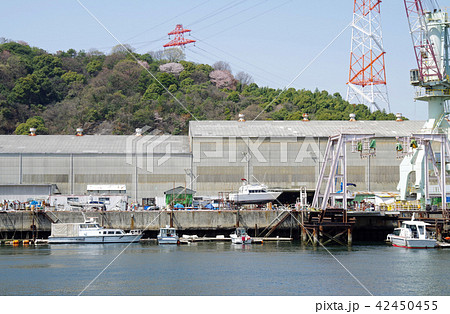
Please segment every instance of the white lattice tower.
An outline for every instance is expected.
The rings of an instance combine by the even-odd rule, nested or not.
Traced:
[[[385,52],[383,47],[380,11],[381,0],[354,0],[354,8],[352,30],[351,51],[349,77],[347,93],[347,99],[350,103],[363,104],[369,107],[371,111],[386,109],[390,113],[390,108],[386,82],[385,65],[384,58]]]

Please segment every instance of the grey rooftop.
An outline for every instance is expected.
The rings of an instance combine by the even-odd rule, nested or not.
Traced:
[[[152,146],[153,151],[157,153],[165,153],[167,144],[170,144],[170,149],[171,153],[189,153],[189,138],[186,136],[177,136],[165,135],[164,138],[157,136],[112,135],[86,135],[82,136],[66,135],[38,135],[34,136],[18,135],[0,135],[0,153],[40,153],[63,154],[125,154],[129,151],[136,152],[136,144],[140,143],[148,146],[154,143],[159,144]],[[160,142],[154,142],[159,140]]]
[[[394,121],[341,121],[315,120],[306,122],[300,121],[265,121],[259,120],[242,122],[234,121],[190,121],[189,130],[191,137],[294,137],[327,137],[343,133],[375,134],[376,137],[386,137],[407,136],[420,131],[426,121],[413,121],[411,120],[398,122]]]
[[[191,121],[189,125],[189,136],[194,138],[201,137],[207,138],[222,137],[327,137],[341,133],[351,133],[370,134],[374,133],[376,137],[386,137],[407,136],[419,132],[426,121],[404,121],[400,122],[392,121],[311,121],[307,122],[299,121],[259,121],[242,122],[234,121]],[[151,147],[153,153],[165,153],[167,145],[170,144],[170,152],[174,154],[190,154],[190,140],[188,136],[178,136],[166,135],[160,136],[146,135],[139,137],[132,135],[86,135],[82,136],[68,135],[39,135],[35,136],[17,135],[0,135],[0,153],[35,153],[68,154],[125,154],[129,151],[139,151],[136,145],[141,145],[141,150],[146,147]]]

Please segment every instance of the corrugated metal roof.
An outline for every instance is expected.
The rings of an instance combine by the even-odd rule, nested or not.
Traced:
[[[376,137],[384,137],[407,136],[420,130],[426,121],[404,121],[400,122],[394,121],[326,121],[320,120],[306,122],[300,121],[263,121],[259,120],[255,121],[240,122],[236,121],[190,121],[190,136],[195,137],[298,137],[326,137],[343,133],[351,133],[370,134],[374,133]]]
[[[86,135],[82,136],[62,135],[39,135],[35,136],[17,135],[0,135],[0,153],[26,153],[81,154],[85,153],[112,154],[126,154],[128,150],[132,152],[136,151],[136,144],[144,146],[140,150],[149,151],[148,147],[151,147],[152,151],[158,153],[165,153],[168,144],[170,146],[170,153],[189,153],[189,136],[171,136],[167,135],[161,136],[144,136],[140,137],[123,135]]]
[[[426,121],[405,121],[401,122],[391,121],[311,121],[307,122],[297,121],[249,121],[245,122],[231,121],[190,121],[190,136],[197,137],[302,137],[325,137],[342,133],[374,133],[378,137],[384,137],[407,136],[420,130]],[[39,135],[35,136],[15,135],[0,135],[0,153],[29,153],[78,154],[95,153],[126,154],[132,142],[132,152],[136,151],[136,144],[144,146],[139,149],[147,151],[150,146],[152,151],[158,153],[165,153],[169,143],[171,153],[190,153],[189,136],[144,136],[140,137],[123,135],[87,135],[83,136],[61,135]]]
[[[164,192],[164,194],[170,195],[177,194],[175,195],[187,194],[191,194],[191,195],[196,193],[197,192],[193,190],[185,187],[179,186],[175,188],[173,188]]]

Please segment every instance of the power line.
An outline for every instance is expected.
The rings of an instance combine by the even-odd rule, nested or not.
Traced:
[[[240,23],[230,27],[228,27],[224,30],[220,32],[216,33],[212,36],[205,38],[208,39],[212,37],[216,37],[217,35],[230,30],[233,28],[237,27],[250,21],[256,18],[269,12],[273,11],[282,6],[283,6],[288,3],[293,1],[294,0],[289,0],[285,2],[272,8],[256,15]]]
[[[225,51],[219,48],[207,43],[204,41],[192,36],[194,38],[199,42],[203,43],[204,44],[222,52],[242,62],[255,68],[261,70],[259,71],[265,72],[265,73],[278,78],[279,79],[283,80],[285,79],[264,69],[260,67],[250,63],[249,62],[244,60]]]
[[[95,15],[86,7],[81,2],[81,0],[76,0],[83,9],[112,37],[118,42],[137,63],[139,63],[137,57],[119,40],[117,38]],[[142,65],[141,66],[154,80],[158,82],[163,89],[187,112],[197,121],[199,120],[188,110],[188,109],[178,98],[174,96],[172,92],[170,92],[168,88],[163,84],[161,82],[155,75]]]
[[[281,91],[264,109],[255,117],[253,121],[255,121],[270,105],[285,91],[307,70],[331,45],[351,26],[352,26],[354,22],[353,21],[350,23],[339,32],[322,50],[305,66],[289,84],[284,87]]]
[[[145,30],[134,36],[127,39],[126,41],[128,41],[137,37],[164,24],[168,23],[173,20],[188,13],[212,0],[208,0],[206,1],[205,1],[196,6],[192,7],[192,8],[177,15],[172,18],[166,20],[150,28]]]
[[[245,12],[268,1],[269,0],[265,0],[260,2],[259,2],[256,4],[238,12],[239,13],[235,13],[224,18],[208,25],[202,28],[195,30],[198,32],[216,24],[217,24],[232,17],[236,17],[236,16]]]
[[[191,26],[204,21],[213,17],[232,8],[237,6],[243,2],[245,2],[245,0],[236,0],[232,2],[227,4],[224,6],[216,10],[211,12],[205,16],[196,20],[196,21],[189,23],[189,26]]]
[[[222,58],[208,51],[197,46],[194,47],[198,49],[199,49],[210,55],[211,55],[216,58],[216,60],[212,59],[212,58],[198,52],[196,52],[193,50],[189,50],[210,60],[214,61],[218,61]],[[252,73],[251,75],[255,77],[256,78],[267,81],[276,85],[284,85],[279,83],[267,78],[268,77],[263,77],[257,74]],[[232,66],[235,66],[233,63]],[[239,66],[238,68],[240,68]]]

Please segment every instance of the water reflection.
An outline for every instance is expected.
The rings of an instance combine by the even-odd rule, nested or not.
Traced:
[[[305,246],[298,242],[266,242],[262,244],[232,244],[228,242],[200,242],[187,245],[159,245],[155,243],[139,244],[92,244],[50,245],[23,247],[0,247],[0,295],[76,295],[127,247],[123,252],[86,292],[85,295],[367,295],[365,291],[335,259],[336,258],[375,295],[446,295],[450,293],[448,273],[444,267],[450,256],[450,250],[410,250],[384,245],[355,245],[351,248],[337,246],[327,247],[328,251],[318,246]],[[238,292],[236,286],[243,287]]]

